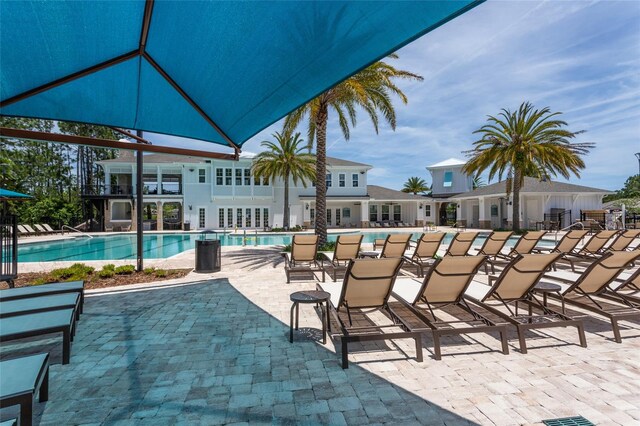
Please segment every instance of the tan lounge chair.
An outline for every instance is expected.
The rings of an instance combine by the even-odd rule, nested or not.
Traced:
[[[574,263],[582,261],[593,261],[601,256],[606,245],[618,234],[618,230],[606,230],[595,233],[584,246],[579,249],[574,251],[573,253],[566,254],[560,259],[570,263],[573,271],[575,271]]]
[[[581,274],[570,273],[566,271],[558,271],[545,274],[545,279],[550,279],[558,283],[563,287],[561,291],[561,300],[577,307],[605,317],[611,322],[615,341],[621,344],[621,337],[618,322],[622,320],[640,319],[640,301],[625,296],[623,292],[618,291],[614,283],[615,278],[640,257],[640,251],[621,251],[607,253],[594,262]],[[554,293],[549,295],[554,298]]]
[[[50,234],[50,232],[41,225],[39,224],[34,224],[34,227],[39,233],[44,234]]]
[[[410,239],[412,235],[410,234],[389,234],[386,239],[381,252],[380,257],[383,258],[391,258],[393,257],[402,258],[409,246]]]
[[[394,282],[403,262],[402,258],[384,258],[380,259],[357,259],[349,262],[343,283],[321,283],[316,284],[318,290],[325,291],[331,294],[330,312],[331,316],[340,328],[340,332],[342,359],[342,369],[348,368],[348,343],[355,342],[410,338],[414,339],[416,348],[416,358],[419,363],[423,360],[422,349],[421,332],[412,330],[406,321],[401,317],[389,306],[388,302]],[[392,324],[379,325],[368,315],[372,310],[382,311],[393,320]],[[402,329],[395,332],[383,332],[388,328]],[[355,324],[353,318],[357,316],[360,321]]]
[[[393,296],[405,305],[426,324],[433,334],[435,359],[441,359],[441,352],[440,337],[446,335],[459,335],[473,333],[499,332],[502,345],[503,354],[508,354],[507,330],[505,325],[497,325],[471,308],[463,297],[465,291],[485,259],[481,256],[463,256],[454,257],[450,256],[437,260],[421,284],[418,280],[408,279],[397,279],[393,288]],[[437,318],[435,311],[439,308],[454,306],[471,315],[472,319],[447,321]],[[457,324],[465,324],[465,327],[456,327]]]
[[[346,271],[349,261],[358,257],[363,236],[364,235],[340,235],[337,239],[335,249],[333,252],[320,252],[323,257],[322,266],[325,271],[331,276],[334,282],[336,281],[337,273],[339,271]],[[326,259],[327,263],[323,260]]]
[[[325,281],[325,272],[321,265],[317,260],[317,251],[318,235],[293,235],[291,253],[283,253],[285,260],[285,272],[287,279],[287,283],[290,283],[290,278],[292,273],[311,273],[315,276],[315,272],[322,272],[322,281]]]
[[[496,231],[498,232],[493,232],[488,236],[483,244],[476,254],[480,256],[485,256],[486,260],[485,265],[485,271],[488,275],[488,266],[491,265],[492,273],[495,274],[495,265],[498,261],[498,257],[502,254],[502,251],[510,237],[512,236],[513,232],[509,231]]]
[[[510,261],[519,255],[526,254],[530,254],[540,241],[547,232],[543,230],[541,231],[529,231],[525,234],[521,236],[514,246],[507,255],[498,255]]]
[[[45,223],[41,225],[48,231],[48,232],[54,234],[61,233],[64,231],[60,230],[54,230],[49,224]]]
[[[582,239],[588,234],[589,230],[571,230],[564,235],[554,248],[543,247],[538,247],[533,250],[534,253],[557,253],[562,255],[559,260],[564,258],[568,255],[576,253],[576,248]],[[571,263],[572,270],[575,270],[573,263]],[[553,266],[555,269],[555,262]]]
[[[434,263],[436,255],[445,234],[441,232],[437,232],[433,233],[423,233],[417,241],[416,248],[411,256],[405,256],[405,260],[417,266],[417,274],[419,277],[423,277],[425,268],[429,268]]]
[[[27,224],[23,225],[22,225],[27,231],[30,235],[40,235],[40,231],[35,230],[29,225],[25,225]]]
[[[617,238],[607,247],[602,251],[618,251],[629,250],[636,239],[640,238],[640,229],[629,229],[618,234]]]
[[[467,232],[459,232],[454,235],[452,240],[444,256],[466,256],[469,250],[472,246],[474,241],[478,234],[478,232],[472,231]]]
[[[581,320],[571,318],[562,313],[553,310],[541,303],[532,291],[550,265],[557,261],[561,254],[557,253],[540,255],[520,255],[507,265],[497,278],[489,280],[490,284],[495,281],[489,286],[473,281],[465,293],[465,298],[471,302],[502,318],[516,327],[518,334],[521,353],[527,353],[525,334],[526,330],[542,328],[576,326],[581,346],[586,347],[586,339],[584,331],[584,326]],[[528,314],[522,315],[518,313],[519,303],[528,306]],[[534,314],[534,309],[539,312]]]

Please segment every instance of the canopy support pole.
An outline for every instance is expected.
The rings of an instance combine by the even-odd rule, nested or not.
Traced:
[[[139,150],[136,153],[136,217],[137,225],[136,229],[137,237],[137,271],[142,272],[144,268],[143,251],[143,181],[142,183],[143,175],[143,151]],[[136,133],[137,137],[142,138],[143,132],[137,129]]]

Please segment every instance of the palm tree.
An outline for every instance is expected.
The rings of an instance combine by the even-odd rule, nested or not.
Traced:
[[[409,193],[413,193],[415,196],[419,193],[424,193],[430,189],[425,180],[421,178],[417,177],[410,177],[404,184],[402,192]]]
[[[340,128],[346,140],[350,138],[350,125],[355,126],[357,121],[356,112],[358,107],[362,108],[369,116],[377,133],[380,119],[379,114],[395,131],[396,121],[396,115],[391,98],[392,94],[398,96],[403,103],[407,104],[407,96],[391,81],[397,78],[401,79],[422,80],[421,76],[405,71],[397,69],[382,61],[378,61],[326,91],[288,115],[285,121],[285,128],[294,130],[307,116],[308,120],[308,144],[309,150],[316,142],[316,174],[318,178],[316,182],[316,221],[315,232],[319,237],[320,244],[324,244],[327,240],[326,223],[326,139],[327,125],[330,110],[336,114]],[[398,55],[392,54],[390,58],[395,59]]]
[[[272,182],[277,178],[282,178],[284,182],[284,213],[283,226],[288,230],[290,223],[289,194],[289,182],[291,178],[296,186],[299,180],[306,189],[307,181],[315,181],[315,156],[305,152],[305,146],[301,146],[303,142],[299,132],[292,136],[289,132],[283,131],[282,133],[276,132],[272,135],[276,142],[264,141],[260,144],[267,149],[256,156],[252,165],[252,174],[258,178],[266,177]]]
[[[581,156],[587,154],[595,145],[591,143],[572,143],[571,140],[584,131],[574,132],[564,129],[567,123],[555,118],[560,112],[551,113],[548,107],[538,110],[526,101],[514,113],[503,108],[497,117],[488,116],[488,123],[474,132],[482,135],[481,139],[475,142],[473,149],[465,152],[469,158],[463,170],[467,174],[478,174],[489,168],[489,180],[497,175],[500,181],[506,175],[506,187],[507,197],[513,190],[513,231],[520,231],[519,213],[520,209],[519,193],[526,176],[547,180],[559,174],[568,179],[572,173],[579,177],[579,171],[585,167]]]
[[[486,184],[483,178],[478,174],[477,175],[473,177],[472,184],[472,189],[476,189],[480,187],[486,186]]]

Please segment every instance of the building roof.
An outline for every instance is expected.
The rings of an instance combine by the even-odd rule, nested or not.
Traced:
[[[429,197],[420,195],[416,195],[380,186],[374,185],[367,185],[367,193],[371,199],[380,200],[424,200]]]
[[[188,156],[183,156],[168,154],[146,154],[144,157],[144,164],[173,163],[201,163],[210,162],[210,160],[198,157]],[[327,166],[342,167],[355,167],[372,168],[372,166],[367,164],[349,161],[332,157],[326,157]],[[127,151],[121,150],[118,158],[100,161],[99,163],[134,163],[136,160],[132,151]],[[241,153],[241,159],[252,159],[255,154],[249,152],[248,155],[243,157]]]
[[[454,158],[450,158],[448,159],[440,162],[427,167],[427,169],[436,168],[449,167],[460,166],[466,164],[466,161]]]
[[[530,177],[525,177],[523,186],[519,192],[524,193],[599,193],[606,194],[612,191],[555,181],[542,181],[538,179]],[[480,187],[468,192],[457,195],[455,198],[473,198],[482,196],[501,195],[506,194],[506,185],[504,180],[496,183]]]

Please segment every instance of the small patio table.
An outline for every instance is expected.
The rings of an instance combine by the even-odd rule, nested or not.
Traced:
[[[360,251],[358,255],[359,258],[378,258],[378,257],[380,254],[380,252],[376,251]]]
[[[309,291],[299,291],[291,294],[290,299],[293,303],[291,308],[290,319],[290,332],[289,337],[290,343],[293,343],[294,317],[294,310],[295,312],[295,330],[298,330],[299,326],[299,304],[312,304],[314,303],[320,307],[322,323],[323,344],[326,344],[326,340],[327,330],[330,326],[328,322],[328,316],[330,293],[322,291],[311,290]]]
[[[559,298],[561,299],[562,307],[562,313],[565,313],[565,303],[564,298],[561,292],[562,287],[557,284],[546,282],[540,282],[533,288],[533,292],[537,293],[541,293],[543,298],[543,304],[546,308],[547,304],[547,295],[550,293],[554,293],[558,294]]]

